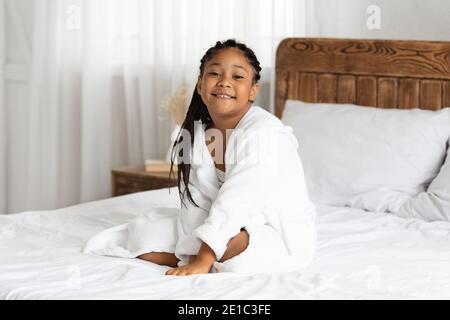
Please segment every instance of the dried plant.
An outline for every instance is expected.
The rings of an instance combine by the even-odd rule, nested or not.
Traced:
[[[193,88],[186,83],[182,83],[179,87],[174,93],[166,98],[162,103],[161,107],[169,113],[170,113],[172,120],[175,125],[180,125],[183,123],[192,96],[192,92]]]

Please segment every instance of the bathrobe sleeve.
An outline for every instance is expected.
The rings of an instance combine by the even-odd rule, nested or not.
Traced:
[[[177,221],[178,239],[175,248],[175,255],[180,259],[187,260],[188,255],[197,255],[201,245],[201,240],[197,237],[193,235],[193,231],[199,226],[203,224],[208,215],[209,208],[211,207],[211,202],[196,188],[194,184],[189,183],[189,189],[194,200],[199,206],[198,208],[190,202],[187,197],[184,200],[185,205],[182,205]]]
[[[276,154],[275,145],[267,140],[274,136],[265,131],[259,130],[234,141],[232,150],[227,150],[227,156],[232,153],[233,163],[229,165],[230,157],[227,157],[226,178],[224,183],[219,191],[217,198],[213,201],[208,217],[203,224],[196,229],[193,234],[207,244],[215,252],[217,262],[222,258],[229,240],[240,232],[240,229],[254,222],[263,220],[263,210],[268,193],[273,186],[273,177],[276,173],[277,164],[272,155]]]

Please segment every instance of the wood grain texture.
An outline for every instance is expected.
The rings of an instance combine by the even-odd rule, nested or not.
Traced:
[[[302,73],[300,77],[300,87],[299,85],[300,90],[299,95],[298,94],[300,100],[307,102],[316,102],[317,100],[317,77],[315,74],[309,73]]]
[[[398,108],[404,109],[419,108],[420,88],[420,79],[399,79],[399,91],[398,95],[399,97]]]
[[[169,172],[160,172],[154,173],[146,172],[144,168],[118,168],[111,171],[112,192],[112,196],[118,196],[143,191],[152,190],[177,186],[177,180],[174,175],[169,177]]]
[[[380,108],[396,108],[398,104],[398,86],[397,79],[393,78],[378,78],[378,90],[377,94],[378,106]]]
[[[288,80],[288,75],[289,75],[287,71],[277,71],[276,74],[276,94],[275,101],[276,105],[275,109],[275,113],[277,117],[280,117],[282,113],[282,109],[286,100],[289,97],[287,96],[288,90],[288,84],[292,82]]]
[[[288,87],[290,99],[305,99],[309,102],[328,102],[349,103],[386,108],[418,108],[435,110],[450,106],[450,42],[436,41],[375,40],[363,39],[290,38],[286,38],[278,45],[276,60],[276,73],[288,73],[290,77],[284,78],[287,84],[280,86],[277,79],[276,108],[276,115],[281,117],[285,100],[284,91],[278,93],[278,88]]]
[[[445,78],[450,79],[450,42],[426,41],[376,40],[350,39],[291,38],[281,41],[277,51],[277,66],[282,69],[288,69],[292,71],[307,72],[324,72],[344,74],[375,75],[390,77],[402,77],[415,74],[428,78],[440,79]]]
[[[357,95],[356,104],[363,106],[370,106],[377,107],[377,77],[362,76],[357,78]]]
[[[356,101],[356,80],[355,76],[345,75],[338,76],[337,98],[337,102],[340,103],[347,103],[354,104]]]
[[[331,74],[320,74],[318,77],[318,97],[317,102],[322,103],[336,103],[337,99],[337,80],[335,75]]]
[[[450,81],[444,81],[443,84],[443,98],[442,105],[445,109],[445,107],[450,107]]]
[[[300,79],[299,73],[288,73],[288,80],[289,80],[287,88],[288,88],[287,95],[288,99],[298,99],[298,93],[297,93],[299,85],[299,77]]]
[[[442,82],[434,80],[420,80],[420,104],[422,108],[432,110],[438,110],[442,108]]]

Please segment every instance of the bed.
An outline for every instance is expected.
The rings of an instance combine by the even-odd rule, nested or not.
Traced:
[[[176,188],[171,188],[137,193],[50,211],[34,211],[0,216],[0,299],[450,299],[450,223],[445,221],[427,222],[417,219],[405,219],[389,214],[353,208],[317,205],[318,244],[316,256],[313,263],[303,271],[284,274],[241,275],[226,273],[199,275],[187,277],[168,277],[163,274],[168,268],[137,259],[127,259],[86,255],[81,250],[88,238],[102,230],[125,222],[156,207],[180,207]],[[277,50],[276,73],[276,115],[281,118],[286,99],[298,99],[311,102],[355,103],[359,105],[383,108],[419,108],[437,110],[450,105],[450,43],[442,42],[296,38],[282,40]]]

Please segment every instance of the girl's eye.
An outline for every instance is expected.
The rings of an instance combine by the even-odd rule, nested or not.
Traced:
[[[217,72],[208,72],[208,75],[217,76],[221,75]],[[245,78],[239,75],[235,75],[234,78],[237,79],[242,79]]]

